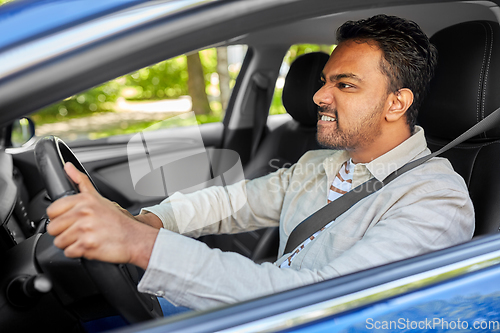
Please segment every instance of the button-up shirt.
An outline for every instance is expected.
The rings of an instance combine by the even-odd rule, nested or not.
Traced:
[[[465,182],[453,169],[449,161],[443,158],[434,158],[400,176],[377,192],[361,200],[337,219],[294,258],[290,268],[282,269],[278,266],[289,256],[283,252],[290,233],[303,220],[326,204],[329,187],[341,166],[349,157],[346,151],[318,150],[308,152],[293,166],[254,180],[241,182],[225,187],[213,187],[186,195],[177,192],[156,206],[145,208],[159,217],[164,224],[157,237],[148,267],[138,287],[140,291],[162,295],[173,303],[195,309],[204,309],[219,305],[233,303],[305,285],[458,244],[471,239],[474,229],[474,211]],[[209,234],[234,233],[279,225],[280,240],[278,258],[275,263],[256,264],[249,259],[239,254],[212,249],[202,243],[191,238]],[[409,162],[431,153],[427,148],[423,129],[417,127],[413,135],[394,149],[366,164],[355,164],[352,189],[373,177],[382,180],[395,170]]]

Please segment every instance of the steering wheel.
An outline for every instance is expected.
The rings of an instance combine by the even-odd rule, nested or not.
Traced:
[[[156,296],[140,293],[136,289],[139,278],[137,269],[134,265],[114,264],[80,258],[76,259],[67,258],[62,250],[56,247],[53,243],[54,237],[45,232],[39,239],[35,251],[35,255],[38,265],[43,272],[52,282],[54,291],[65,307],[69,308],[83,320],[92,319],[92,312],[96,313],[96,301],[100,302],[103,299],[123,317],[129,324],[164,316]],[[87,175],[95,187],[94,183],[86,170],[71,150],[59,137],[49,136],[38,141],[34,151],[37,165],[49,197],[54,201],[64,196],[75,194],[79,192],[78,188],[68,176],[64,170],[64,163],[69,162],[74,164],[76,168]],[[104,307],[103,312],[110,311]]]

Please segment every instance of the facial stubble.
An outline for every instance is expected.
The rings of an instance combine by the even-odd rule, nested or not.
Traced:
[[[357,120],[356,124],[351,124],[344,127],[342,119],[339,119],[337,110],[330,110],[329,108],[321,107],[319,108],[319,112],[323,112],[332,115],[337,119],[335,128],[330,129],[328,132],[322,131],[321,132],[318,124],[317,142],[324,148],[339,150],[355,150],[364,147],[374,141],[377,137],[381,135],[381,124],[380,120],[385,101],[381,101],[373,110],[373,111],[362,118]]]

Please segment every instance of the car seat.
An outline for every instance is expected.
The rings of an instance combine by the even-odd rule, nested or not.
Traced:
[[[438,49],[438,65],[427,96],[422,105],[418,117],[418,123],[424,128],[429,148],[434,152],[450,141],[487,116],[500,106],[500,28],[498,23],[487,21],[472,21],[451,26],[436,33],[430,40]],[[498,232],[500,224],[500,192],[495,185],[500,179],[500,123],[495,128],[463,143],[443,154],[452,164],[454,168],[464,179],[468,187],[475,208],[476,222],[475,236]]]
[[[268,134],[260,145],[255,155],[245,168],[244,172],[247,179],[253,179],[267,174],[276,170],[281,167],[293,164],[307,151],[321,148],[316,140],[317,107],[313,101],[313,95],[321,88],[320,74],[329,58],[328,54],[321,52],[314,52],[302,55],[293,62],[286,77],[282,95],[283,105],[292,119],[283,124]]]
[[[317,107],[313,101],[313,95],[321,88],[320,75],[329,58],[328,54],[321,52],[313,52],[298,57],[292,64],[286,77],[282,96],[283,104],[292,118],[272,131],[268,133],[259,146],[254,156],[244,169],[245,177],[251,179],[266,175],[280,168],[289,166],[296,162],[307,150],[321,149],[316,140]],[[274,227],[233,235],[204,236],[203,240],[207,245],[225,250],[239,253],[249,257],[256,262],[275,261],[278,252],[279,238],[278,228]]]

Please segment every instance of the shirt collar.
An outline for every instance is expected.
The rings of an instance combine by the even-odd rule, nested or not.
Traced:
[[[366,164],[366,167],[375,178],[380,181],[384,180],[390,174],[409,162],[413,160],[427,149],[427,145],[423,129],[419,126],[415,126],[415,130],[412,136],[388,152]]]
[[[353,164],[354,168],[358,169],[360,174],[367,173],[362,169],[366,170],[378,180],[381,181],[400,167],[413,160],[419,155],[426,151],[427,147],[423,128],[419,126],[415,126],[415,130],[412,136],[393,149],[370,162],[365,164]],[[329,184],[342,164],[350,158],[346,150],[337,152],[324,160],[323,164],[328,177]],[[371,178],[367,174],[359,180],[361,183]],[[359,183],[356,179],[356,184],[353,183],[353,187]]]

